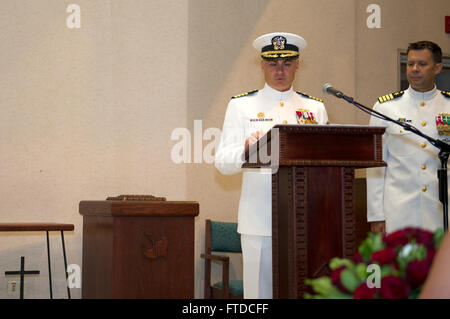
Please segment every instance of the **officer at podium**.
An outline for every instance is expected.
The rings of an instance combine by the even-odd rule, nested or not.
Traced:
[[[442,205],[439,200],[437,170],[440,166],[438,155],[439,150],[424,139],[394,123],[384,121],[373,116],[370,120],[370,125],[387,127],[383,139],[383,159],[389,165],[385,168],[373,168],[367,169],[367,200],[368,220],[371,224],[371,230],[375,232],[388,233],[409,226],[425,228],[432,231],[439,227],[443,227]],[[395,120],[403,121],[415,127],[425,134],[435,139],[446,139],[450,133],[450,93],[438,90],[435,84],[435,78],[442,68],[442,49],[436,44],[427,40],[409,44],[408,50],[407,71],[408,89],[380,97],[374,106],[374,110],[384,114]]]
[[[306,48],[307,44],[303,38],[295,34],[280,32],[261,35],[254,41],[253,45],[261,57],[260,65],[266,82],[262,89],[250,91],[232,97],[227,108],[220,142],[215,157],[215,166],[224,176],[243,172],[242,186],[238,216],[238,231],[241,235],[243,259],[244,298],[272,298],[272,276],[271,177],[271,169],[248,170],[241,167],[244,162],[244,152],[275,125],[280,124],[326,124],[328,120],[327,112],[322,101],[305,93],[294,90],[292,85],[300,63],[299,57],[302,50]]]

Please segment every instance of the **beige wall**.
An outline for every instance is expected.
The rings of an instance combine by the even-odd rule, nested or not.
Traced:
[[[432,0],[425,2],[418,0],[380,0],[375,2],[382,7],[382,29],[367,29],[366,24],[366,15],[357,14],[356,35],[356,87],[358,100],[362,103],[372,107],[378,96],[383,95],[400,90],[399,77],[399,50],[406,51],[409,43],[424,40],[429,40],[439,44],[445,54],[450,55],[450,34],[444,33],[444,16],[450,14],[448,10],[448,0]],[[358,0],[356,6],[357,12],[364,12],[366,7],[375,1],[365,0]],[[367,124],[369,116],[361,112],[357,116],[357,122]]]
[[[398,50],[406,48],[408,42],[424,39],[437,41],[446,53],[450,53],[450,38],[443,31],[445,0],[433,0],[426,3],[416,0],[375,1],[381,6],[382,29],[368,29],[366,7],[372,1],[354,0],[216,0],[168,0],[89,1],[85,0],[5,0],[0,3],[1,50],[0,55],[0,195],[0,222],[53,221],[75,223],[75,231],[66,235],[69,262],[81,265],[82,219],[78,212],[78,201],[122,194],[149,194],[165,196],[170,200],[194,200],[200,202],[200,215],[196,220],[196,297],[203,297],[203,263],[199,256],[203,249],[204,223],[205,218],[236,221],[241,176],[222,176],[208,163],[173,164],[170,155],[174,141],[169,140],[173,129],[186,127],[193,132],[194,120],[202,120],[203,131],[209,128],[221,128],[227,104],[231,95],[262,87],[263,81],[258,64],[258,57],[251,45],[253,39],[264,33],[278,30],[298,33],[305,37],[309,45],[302,55],[302,66],[295,82],[295,88],[325,100],[331,122],[366,124],[368,117],[345,102],[322,94],[321,87],[324,82],[330,82],[362,103],[371,106],[377,96],[397,90]],[[44,298],[48,297],[45,234],[0,234],[0,271],[19,268],[19,256],[26,255],[27,269],[41,269],[41,276],[27,278],[28,297]],[[55,298],[65,298],[64,281],[59,236],[52,234],[54,293]],[[66,8],[72,2],[81,6],[81,29],[68,29],[66,25]],[[242,274],[240,258],[233,258],[232,277],[240,278]],[[7,277],[0,276],[0,298],[13,298],[5,293]],[[81,297],[80,289],[72,289],[74,297]]]
[[[170,156],[170,136],[174,127],[186,127],[187,67],[187,2],[175,0],[130,1],[88,0],[66,1],[31,1],[11,0],[0,2],[0,14],[2,49],[0,53],[0,150],[0,192],[2,199],[0,206],[0,222],[49,221],[74,223],[76,231],[66,234],[68,262],[81,265],[82,219],[78,212],[78,203],[82,200],[104,199],[121,194],[151,194],[165,196],[170,200],[186,200],[186,166],[172,164]],[[26,256],[26,269],[41,269],[40,276],[27,278],[28,291],[26,296],[32,298],[47,298],[49,294],[46,259],[45,234],[0,234],[0,271],[19,269],[21,255]],[[64,273],[59,235],[51,234],[54,298],[65,298]],[[72,2],[81,6],[81,29],[68,29],[66,25],[66,8]],[[5,292],[7,277],[0,275],[0,298],[12,298]],[[72,289],[74,297],[81,297],[80,289]]]

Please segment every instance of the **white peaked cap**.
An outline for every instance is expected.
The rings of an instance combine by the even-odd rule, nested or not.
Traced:
[[[271,59],[280,58],[284,58],[295,57],[299,55],[299,52],[307,47],[307,43],[304,38],[295,34],[283,32],[275,32],[262,35],[253,41],[253,47],[258,50],[263,58]]]

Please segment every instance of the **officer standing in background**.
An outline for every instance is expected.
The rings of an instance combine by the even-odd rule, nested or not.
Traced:
[[[373,168],[367,169],[367,198],[368,220],[371,224],[371,230],[375,232],[388,233],[409,226],[425,228],[432,231],[443,226],[442,204],[439,200],[437,170],[440,166],[438,155],[439,151],[426,140],[409,131],[405,131],[401,126],[371,116],[370,125],[387,127],[383,139],[383,159],[389,165],[385,168]],[[442,68],[442,49],[436,44],[427,40],[409,44],[408,50],[407,71],[409,89],[380,97],[374,106],[374,110],[384,114],[396,120],[407,122],[432,138],[441,139],[450,134],[449,127],[447,123],[450,114],[450,93],[437,90],[435,83],[435,78]]]
[[[271,178],[271,169],[249,170],[240,168],[244,162],[244,151],[277,124],[327,124],[328,117],[322,101],[309,95],[293,90],[292,84],[299,66],[299,59],[300,51],[307,47],[307,42],[296,34],[277,32],[260,36],[254,41],[253,45],[259,52],[261,56],[261,67],[265,80],[264,89],[251,91],[233,97],[228,105],[225,118],[220,143],[215,156],[215,166],[224,176],[243,172],[243,177],[238,216],[238,231],[241,235],[241,242],[243,254],[243,266],[244,298],[272,298],[272,244],[271,209],[272,205]]]

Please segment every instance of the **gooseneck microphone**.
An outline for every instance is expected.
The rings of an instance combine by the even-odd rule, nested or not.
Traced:
[[[325,83],[322,89],[323,93],[328,94],[334,95],[335,96],[339,98],[343,98],[344,96],[344,94],[340,91],[336,89],[329,83]]]

